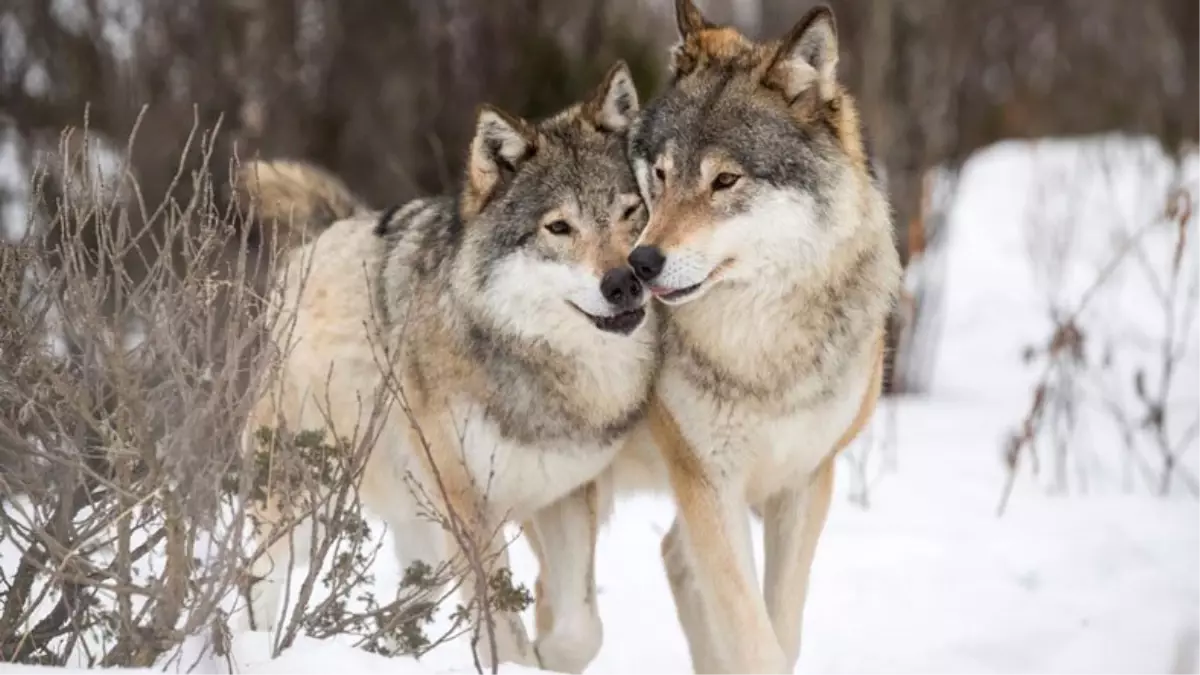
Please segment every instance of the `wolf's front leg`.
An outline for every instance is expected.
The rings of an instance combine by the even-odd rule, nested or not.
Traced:
[[[410,448],[416,448],[429,483],[425,491],[437,501],[446,539],[446,554],[452,562],[452,569],[466,571],[462,586],[464,606],[468,608],[477,637],[475,653],[480,665],[487,668],[506,662],[524,666],[537,666],[537,660],[519,612],[496,609],[490,584],[499,570],[511,567],[503,530],[504,514],[496,513],[464,471],[459,443],[451,441],[452,435],[441,419],[421,407],[411,411],[411,423],[408,430]]]
[[[784,490],[767,500],[764,510],[765,583],[763,592],[774,627],[789,663],[793,669],[799,656],[803,618],[811,569],[817,544],[827,518],[834,488],[834,469],[837,457],[857,436],[868,423],[874,411],[882,387],[884,342],[882,336],[877,340],[875,366],[854,419],[836,442],[830,453],[804,483]]]
[[[800,651],[803,616],[812,564],[817,544],[829,510],[833,489],[835,456],[831,455],[822,462],[806,484],[783,490],[767,501],[764,510],[765,575],[764,596],[771,619],[790,668],[794,669]]]
[[[467,577],[463,586],[464,604],[472,612],[478,637],[475,649],[480,665],[489,669],[498,663],[512,663],[524,666],[537,667],[537,660],[519,612],[495,608],[495,598],[491,592],[491,581],[500,570],[512,567],[503,534],[502,519],[491,517],[484,509],[474,509],[468,499],[452,497],[450,507],[457,511],[460,528],[457,533],[447,532],[449,551],[461,553],[466,558]]]
[[[235,616],[234,625],[235,630],[256,630],[275,634],[281,621],[290,619],[293,608],[280,606],[287,586],[293,579],[293,572],[310,564],[312,543],[324,538],[326,529],[317,518],[305,517],[292,524],[282,525],[287,519],[276,509],[260,509],[252,506],[251,511],[259,522],[254,538],[255,556],[250,567],[246,607]]]
[[[685,634],[692,662],[693,673],[721,673],[721,662],[714,650],[718,648],[710,631],[711,624],[707,616],[708,612],[697,584],[683,539],[680,522],[677,518],[661,542],[661,554],[676,608],[676,613]]]
[[[684,547],[696,587],[703,599],[709,634],[714,640],[715,652],[723,662],[722,672],[741,673],[782,673],[790,671],[757,583],[749,527],[748,506],[742,493],[742,486],[706,467],[688,445],[673,418],[659,401],[651,406],[650,423],[656,442],[666,458],[682,528]]]
[[[565,673],[582,673],[599,652],[603,639],[603,630],[596,600],[595,569],[595,550],[600,524],[603,517],[601,491],[609,488],[602,477],[598,482],[589,483],[542,509],[524,526],[526,536],[539,562],[539,573],[536,589],[538,635],[534,646],[543,669]]]
[[[709,625],[709,632],[717,646],[717,652],[725,663],[723,672],[744,673],[784,673],[790,671],[757,584],[752,562],[748,564],[740,549],[749,538],[748,506],[734,495],[722,490],[698,489],[698,482],[673,478],[689,564],[693,572],[695,584],[703,598]]]

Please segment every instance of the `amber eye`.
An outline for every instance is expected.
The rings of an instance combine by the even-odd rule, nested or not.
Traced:
[[[664,182],[666,177],[664,169],[660,166],[655,168],[655,176],[659,181]]]
[[[732,187],[740,180],[740,176],[736,174],[726,172],[722,172],[715,177],[712,183],[712,191],[718,191],[728,189]]]
[[[547,231],[554,235],[561,236],[570,234],[571,228],[567,222],[563,220],[556,220],[548,223],[544,226]]]
[[[632,218],[637,212],[641,207],[641,202],[632,205],[625,209],[621,217],[622,220],[628,220]]]

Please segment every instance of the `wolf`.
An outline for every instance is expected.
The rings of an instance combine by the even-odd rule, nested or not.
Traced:
[[[290,253],[279,287],[275,342],[282,356],[246,426],[247,452],[255,429],[284,426],[290,430],[335,427],[339,434],[369,426],[368,414],[381,416],[359,490],[365,507],[382,517],[394,534],[399,561],[440,561],[447,552],[446,534],[426,517],[422,498],[458,515],[474,541],[487,544],[505,521],[523,522],[547,508],[532,532],[566,544],[579,556],[589,549],[589,531],[566,532],[556,525],[589,515],[555,512],[555,502],[575,491],[583,509],[594,508],[592,482],[610,465],[631,429],[644,418],[658,363],[658,328],[647,290],[625,262],[647,215],[626,155],[627,132],[640,107],[628,66],[618,61],[588,98],[542,121],[526,120],[485,104],[479,108],[461,188],[453,195],[418,199],[380,213],[340,198],[342,192],[261,184],[265,178],[288,176],[280,171],[247,171],[247,192],[264,197],[279,195],[273,211],[335,215],[340,218],[314,240]],[[539,591],[559,604],[539,608],[539,635],[532,645],[517,612],[501,611],[494,619],[497,660],[566,671],[579,667],[565,660],[597,650],[569,613],[585,601],[583,581],[550,573],[539,579]],[[269,553],[254,564],[249,619],[269,630],[277,620],[280,586],[292,551],[305,556],[313,527],[297,527],[298,544],[276,537],[283,510],[274,502],[257,515],[265,525],[258,532]],[[386,388],[382,351],[404,398],[384,396],[382,415],[363,404]],[[478,648],[480,658],[490,665],[491,646],[485,630]],[[494,544],[498,564],[508,565],[503,546]],[[469,600],[478,584],[463,584]]]
[[[830,504],[835,457],[869,420],[881,389],[884,324],[897,298],[901,275],[887,198],[869,160],[855,103],[837,79],[838,35],[832,10],[823,5],[808,11],[782,39],[762,43],[706,19],[690,0],[676,0],[679,43],[672,51],[670,86],[643,107],[629,134],[629,157],[649,212],[648,222],[627,260],[663,309],[663,362],[646,422],[646,443],[633,439],[610,468],[616,490],[669,484],[677,505],[677,518],[662,541],[661,552],[695,672],[792,673],[799,654],[802,620],[812,561]],[[761,594],[751,544],[749,513],[763,519],[766,575]],[[553,568],[563,544],[542,540]]]

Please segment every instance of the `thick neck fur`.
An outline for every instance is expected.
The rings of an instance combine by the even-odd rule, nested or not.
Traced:
[[[488,295],[486,276],[481,277],[482,256],[468,234],[462,234],[452,202],[425,200],[431,206],[396,216],[411,222],[398,222],[383,238],[389,248],[381,275],[391,322],[392,344],[400,344],[400,363],[418,400],[433,407],[445,402],[478,406],[506,439],[529,445],[609,444],[629,430],[643,415],[654,373],[655,356],[653,312],[633,336],[622,336],[550,318],[539,335],[518,332],[506,323],[503,303]],[[458,229],[461,236],[448,235]]]
[[[769,260],[756,278],[732,280],[718,285],[696,301],[669,309],[664,348],[669,368],[677,368],[696,386],[718,400],[738,400],[775,409],[799,408],[818,403],[834,394],[848,370],[866,354],[878,338],[898,290],[900,267],[891,236],[886,204],[873,187],[863,186],[862,197],[833,217],[849,219],[832,227],[846,233],[838,240],[823,242],[817,264],[804,261],[772,265]]]

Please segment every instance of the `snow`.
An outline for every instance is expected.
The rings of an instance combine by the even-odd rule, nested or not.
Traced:
[[[263,633],[245,633],[235,638],[228,659],[206,656],[199,660],[182,657],[163,668],[113,668],[104,670],[127,674],[160,675],[164,672],[189,672],[188,667],[199,664],[192,672],[229,672],[260,675],[320,675],[342,672],[361,673],[385,673],[389,675],[423,675],[431,672],[468,675],[477,672],[470,661],[451,663],[435,670],[430,667],[429,660],[418,661],[409,657],[390,658],[367,652],[333,640],[319,640],[302,636],[298,637],[293,647],[274,659],[269,658],[270,648],[269,637]],[[0,663],[0,675],[25,674],[59,675],[92,672],[88,670],[43,666],[31,666]],[[547,672],[505,663],[499,670],[506,675],[531,675]]]
[[[798,672],[1106,672],[1196,672],[1200,661],[1200,508],[1178,480],[1168,497],[1155,496],[1131,466],[1108,418],[1093,399],[1085,400],[1068,484],[1054,485],[1047,455],[1036,477],[1025,462],[1005,514],[996,514],[1007,473],[1002,458],[1003,442],[1025,414],[1040,366],[1022,364],[1022,349],[1047,340],[1051,301],[1069,309],[1113,249],[1113,232],[1131,232],[1162,206],[1164,166],[1152,144],[1138,140],[1106,139],[1000,144],[978,154],[964,168],[952,212],[939,354],[929,393],[891,402],[896,408],[894,466],[880,469],[880,449],[865,460],[873,475],[867,509],[849,500],[855,469],[843,461],[831,512],[814,563]],[[640,497],[623,500],[600,538],[596,568],[605,644],[587,673],[690,673],[688,653],[659,559],[659,541],[675,515],[669,499]],[[277,659],[270,658],[265,634],[237,634],[229,661],[205,655],[196,669],[203,672],[288,673],[358,672],[369,673],[473,672],[467,648],[461,642],[437,648],[420,662],[371,655],[341,642],[303,639]],[[1138,367],[1149,367],[1161,318],[1136,267],[1082,317],[1097,350],[1114,343],[1117,383]],[[1200,390],[1197,333],[1192,328],[1170,411],[1181,429],[1196,416]],[[515,577],[532,587],[537,564],[522,540],[512,547]],[[383,589],[399,577],[389,555],[380,555],[377,576]],[[1032,263],[1030,250],[1054,248],[1045,242],[1067,241],[1073,245]],[[1195,476],[1199,455],[1193,439],[1180,462]],[[1170,242],[1164,237],[1147,240],[1151,256],[1169,252]],[[1194,197],[1200,197],[1195,156],[1186,169]],[[879,443],[887,415],[875,418],[872,442]],[[0,665],[0,674],[52,670]],[[538,672],[506,665],[502,673]],[[1194,229],[1187,255],[1197,256]],[[761,530],[755,529],[757,553],[761,561]]]

